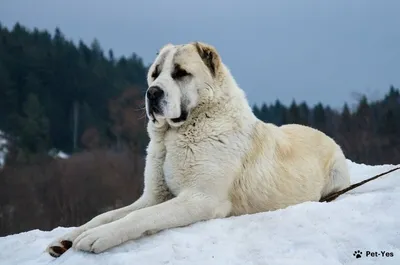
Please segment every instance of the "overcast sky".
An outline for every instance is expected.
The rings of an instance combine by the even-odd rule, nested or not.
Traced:
[[[55,27],[59,27],[66,37],[75,40],[82,39],[89,44],[96,37],[106,52],[111,47],[116,55],[130,55],[133,51],[143,58],[146,63],[150,63],[154,58],[158,49],[166,43],[184,43],[196,40],[207,42],[215,46],[241,86],[246,92],[251,103],[272,102],[279,99],[288,105],[293,99],[314,104],[321,101],[334,107],[340,107],[345,102],[354,103],[353,92],[360,92],[375,97],[382,96],[392,84],[400,88],[400,0],[278,0],[274,1],[248,0],[204,0],[200,1],[178,0],[112,0],[37,0],[33,1],[21,0],[0,0],[0,21],[3,25],[13,26],[17,21],[30,28],[48,29],[53,32]]]

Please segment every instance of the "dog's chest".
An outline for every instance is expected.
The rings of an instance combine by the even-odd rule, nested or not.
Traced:
[[[163,167],[165,181],[170,190],[174,195],[178,195],[182,189],[188,188],[192,185],[194,185],[195,179],[196,174],[193,174],[197,159],[200,154],[198,154],[198,146],[194,144],[187,140],[184,136],[173,133],[167,133],[165,140],[166,150],[166,155]]]
[[[185,185],[184,175],[185,176],[184,172],[181,168],[179,164],[174,163],[175,159],[172,158],[167,156],[163,167],[165,182],[173,195],[177,196]]]

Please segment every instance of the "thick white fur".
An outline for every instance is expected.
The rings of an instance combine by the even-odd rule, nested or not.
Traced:
[[[285,125],[280,127],[262,122],[255,117],[243,93],[213,47],[199,43],[197,47],[212,54],[210,63],[215,66],[215,76],[204,62],[211,57],[202,58],[193,43],[185,45],[168,45],[163,48],[149,71],[148,81],[149,85],[158,85],[165,90],[165,99],[163,104],[164,115],[156,115],[156,120],[148,122],[148,131],[150,138],[145,169],[145,186],[143,194],[137,201],[126,207],[101,214],[75,230],[50,244],[48,251],[51,252],[51,246],[60,246],[62,240],[72,241],[75,249],[99,253],[127,241],[136,239],[143,235],[165,229],[183,226],[204,220],[274,210],[307,201],[318,201],[322,196],[346,187],[350,184],[348,171],[344,155],[340,147],[330,138],[323,133],[309,127],[298,125]],[[193,75],[178,82],[169,77],[174,63],[178,63]],[[187,120],[178,124],[172,123],[171,118],[179,117],[182,107],[180,103],[183,99],[190,114]],[[162,60],[160,76],[155,80],[150,75],[155,67]]]

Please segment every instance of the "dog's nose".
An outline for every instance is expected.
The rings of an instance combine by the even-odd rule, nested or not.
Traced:
[[[149,100],[156,101],[160,99],[164,94],[164,92],[160,87],[156,86],[151,86],[147,91],[147,97]]]

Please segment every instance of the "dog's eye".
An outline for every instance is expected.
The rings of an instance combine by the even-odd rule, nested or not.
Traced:
[[[155,69],[151,75],[152,78],[155,79],[159,76],[160,73],[158,67],[159,69],[158,64],[155,68]]]
[[[186,76],[188,76],[191,74],[186,71],[180,68],[175,68],[174,72],[171,75],[172,78],[175,79],[180,79]]]

